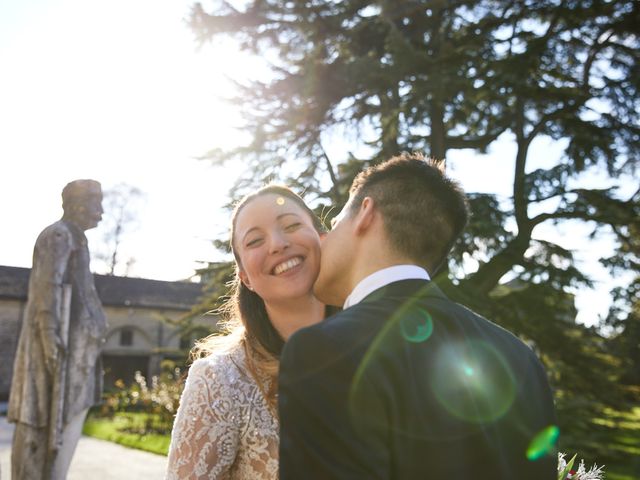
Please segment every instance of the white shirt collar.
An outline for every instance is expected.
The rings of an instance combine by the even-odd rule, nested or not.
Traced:
[[[424,268],[414,265],[395,265],[377,271],[361,280],[352,291],[344,302],[344,309],[348,308],[358,303],[375,290],[394,282],[411,279],[419,279],[430,280],[430,276]]]

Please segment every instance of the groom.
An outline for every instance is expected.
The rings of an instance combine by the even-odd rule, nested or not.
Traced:
[[[313,290],[327,304],[345,306],[343,311],[321,323],[298,332],[289,339],[282,354],[279,383],[279,408],[281,424],[280,479],[487,479],[554,479],[557,461],[552,452],[555,417],[552,395],[543,367],[529,347],[507,331],[446,298],[429,278],[443,262],[468,221],[466,198],[458,185],[444,176],[437,163],[415,154],[404,154],[358,174],[351,187],[349,200],[323,241],[320,274]]]

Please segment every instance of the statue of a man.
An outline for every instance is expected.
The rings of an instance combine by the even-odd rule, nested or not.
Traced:
[[[8,420],[16,423],[12,447],[12,479],[17,480],[63,480],[66,476],[89,407],[99,403],[102,390],[102,369],[100,354],[107,326],[106,319],[90,270],[90,256],[84,231],[96,227],[102,216],[102,193],[100,184],[93,180],[75,180],[66,185],[62,192],[63,218],[44,229],[36,241],[29,283],[28,299],[16,354],[8,410]]]

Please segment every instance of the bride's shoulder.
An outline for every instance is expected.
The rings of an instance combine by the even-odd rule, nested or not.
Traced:
[[[246,380],[245,358],[245,354],[243,346],[238,344],[223,350],[215,352],[194,361],[189,370],[189,377],[196,377],[205,378],[217,382],[234,383]]]

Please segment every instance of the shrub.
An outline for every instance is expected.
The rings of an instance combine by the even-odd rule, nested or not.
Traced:
[[[103,403],[95,414],[100,417],[112,417],[120,413],[145,413],[143,423],[137,422],[131,422],[124,430],[142,435],[151,433],[166,434],[170,433],[178,406],[183,387],[183,375],[180,369],[176,367],[175,362],[165,359],[161,364],[161,374],[157,376],[152,376],[150,386],[145,378],[138,370],[135,374],[135,382],[128,387],[121,379],[115,382],[115,391],[103,393]]]

